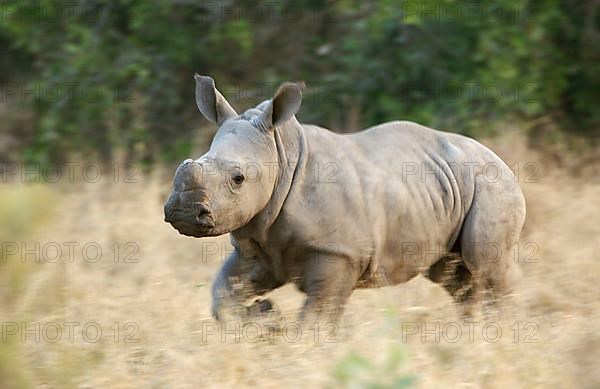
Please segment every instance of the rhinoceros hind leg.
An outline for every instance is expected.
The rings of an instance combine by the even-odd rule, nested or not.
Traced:
[[[525,218],[525,203],[521,192],[517,184],[510,180],[502,180],[495,182],[486,181],[482,176],[478,176],[475,183],[476,191],[473,202],[464,221],[460,239],[460,250],[466,267],[472,275],[474,287],[472,294],[484,293],[491,302],[511,292],[520,272],[514,257],[515,249]]]
[[[471,273],[466,266],[460,254],[456,253],[451,253],[441,258],[429,268],[425,275],[430,280],[443,286],[446,290],[453,298],[455,302],[461,306],[461,316],[471,316],[472,307],[476,301],[476,297],[474,281]]]

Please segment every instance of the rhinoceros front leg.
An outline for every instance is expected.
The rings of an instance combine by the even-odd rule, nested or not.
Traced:
[[[254,259],[241,257],[237,250],[230,254],[221,268],[213,284],[212,291],[212,304],[211,313],[216,320],[225,320],[228,314],[242,320],[247,320],[253,316],[273,310],[274,306],[269,299],[257,300],[248,307],[245,303],[252,299],[260,296],[282,285],[275,281],[271,274],[266,270]]]
[[[322,324],[329,323],[337,324],[343,312],[346,303],[354,288],[357,278],[357,273],[351,263],[351,261],[346,258],[319,257],[316,259],[311,259],[306,271],[303,290],[308,295],[300,315],[300,322],[307,327],[317,322]]]

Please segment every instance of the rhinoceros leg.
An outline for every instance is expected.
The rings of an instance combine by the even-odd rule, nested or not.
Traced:
[[[470,316],[473,304],[475,300],[473,278],[471,273],[466,266],[460,254],[456,253],[451,253],[441,258],[429,268],[425,275],[430,280],[443,286],[446,290],[453,298],[455,302],[461,305],[463,316]]]
[[[212,291],[212,315],[218,320],[225,320],[225,315],[233,315],[239,319],[246,320],[251,316],[275,310],[272,302],[267,299],[256,301],[251,306],[246,306],[245,303],[270,291],[282,285],[274,280],[272,276],[254,259],[242,259],[236,250],[230,254],[221,268],[213,284]]]
[[[303,282],[302,290],[306,293],[307,298],[300,314],[300,322],[306,325],[311,325],[316,322],[321,323],[337,323],[343,313],[344,307],[348,299],[352,292],[358,278],[358,274],[349,260],[342,258],[333,258],[330,256],[325,256],[321,259],[310,259],[311,263],[307,264],[306,273]]]
[[[520,272],[514,256],[515,249],[525,218],[525,203],[521,192],[517,184],[512,181],[512,177],[495,182],[488,180],[482,176],[477,176],[475,183],[476,191],[473,202],[464,222],[460,238],[460,247],[465,266],[472,275],[473,281],[473,294],[479,294],[485,291],[491,301],[506,294],[510,293]]]

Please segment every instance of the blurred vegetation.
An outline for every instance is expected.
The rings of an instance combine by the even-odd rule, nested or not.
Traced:
[[[0,344],[0,388],[27,388],[32,387],[30,380],[32,374],[28,369],[23,357],[23,343],[19,335],[7,335],[9,325],[17,325],[28,322],[27,317],[23,312],[29,308],[26,303],[27,296],[31,287],[29,283],[31,278],[40,267],[33,260],[24,260],[22,253],[18,252],[22,246],[15,250],[14,244],[25,244],[22,240],[28,238],[54,215],[54,208],[58,201],[57,195],[46,186],[40,185],[0,186],[0,286],[0,316],[2,320],[2,340]],[[35,242],[28,242],[30,249],[34,247]]]
[[[389,347],[381,362],[375,363],[364,357],[359,354],[353,352],[347,355],[337,363],[332,373],[332,377],[335,383],[335,387],[351,388],[392,389],[398,389],[414,387],[417,380],[417,376],[401,372],[406,359],[404,350],[401,345],[394,344]]]
[[[190,154],[195,133],[202,120],[194,105],[193,73],[210,74],[239,110],[269,97],[273,89],[240,97],[238,92],[248,86],[302,79],[309,85],[300,118],[345,132],[394,119],[414,120],[430,126],[480,136],[493,132],[493,123],[550,123],[564,133],[597,137],[600,120],[599,102],[600,80],[599,7],[595,0],[549,0],[539,4],[523,0],[463,1],[437,0],[334,0],[242,1],[97,0],[87,1],[21,0],[1,3],[0,44],[0,82],[3,87],[4,121],[0,127],[6,150],[0,149],[0,160],[65,161],[73,152],[111,160],[120,151],[130,158],[149,162],[177,160]],[[56,97],[56,85],[63,96]]]

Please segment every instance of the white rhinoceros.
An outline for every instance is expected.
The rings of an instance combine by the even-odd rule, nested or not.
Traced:
[[[461,135],[434,130],[411,122],[398,121],[382,124],[357,133],[342,135],[314,125],[301,124],[294,118],[301,105],[301,84],[284,83],[272,98],[239,115],[216,89],[211,78],[196,75],[196,102],[203,115],[219,127],[208,152],[197,159],[184,161],[176,171],[173,190],[164,208],[166,220],[183,235],[198,237],[214,236],[230,233],[235,252],[228,256],[213,285],[213,313],[217,318],[223,309],[249,303],[268,292],[287,283],[294,283],[307,297],[301,316],[301,320],[337,320],[354,288],[383,286],[405,282],[420,274],[442,284],[454,298],[468,308],[484,290],[499,296],[509,291],[517,273],[513,246],[517,243],[525,218],[525,200],[512,172],[498,156],[477,141]],[[272,307],[267,299],[258,303],[263,310]]]

